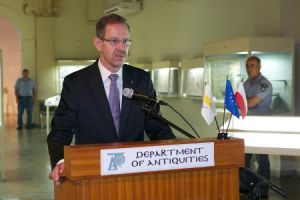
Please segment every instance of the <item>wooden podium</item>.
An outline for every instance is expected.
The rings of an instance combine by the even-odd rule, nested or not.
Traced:
[[[244,141],[240,139],[219,140],[212,138],[200,139],[178,140],[160,141],[142,142],[120,143],[97,145],[78,145],[65,147],[65,173],[59,186],[54,185],[55,200],[203,200],[211,200],[215,199],[230,200],[234,200],[239,199],[239,168],[244,165]],[[158,146],[165,145],[190,144],[197,143],[206,143],[209,142],[214,142],[214,159],[215,165],[212,167],[181,169],[161,171],[102,176],[100,174],[100,150],[105,149]]]

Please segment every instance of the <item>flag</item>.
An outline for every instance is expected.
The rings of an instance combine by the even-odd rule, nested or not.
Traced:
[[[239,81],[237,87],[235,94],[235,97],[237,105],[241,113],[242,118],[244,118],[246,116],[247,112],[247,100],[244,88],[243,83],[242,81]]]
[[[214,102],[210,87],[209,86],[208,84],[205,84],[203,99],[203,103],[201,111],[201,113],[203,117],[208,125],[211,124],[215,116],[217,115],[216,110],[215,102]]]
[[[238,108],[236,102],[233,90],[229,80],[226,80],[225,98],[224,102],[225,108],[235,116],[236,116],[238,119],[240,115],[239,114]]]

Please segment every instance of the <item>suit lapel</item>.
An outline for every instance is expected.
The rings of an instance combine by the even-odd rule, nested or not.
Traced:
[[[110,128],[106,128],[103,130],[114,130],[116,137],[117,135],[116,130],[114,124],[109,104],[105,91],[102,78],[100,72],[98,65],[98,61],[96,61],[93,66],[93,68],[91,76],[89,80],[89,83],[92,89],[92,92],[94,96],[98,106],[99,114],[99,118],[103,118],[104,117],[107,121],[107,126],[111,127]]]
[[[132,102],[132,100],[124,97],[122,95],[122,103],[120,120],[120,124],[119,135],[121,136],[125,130],[127,124],[128,116]],[[125,64],[123,67],[123,88],[134,88],[134,82],[132,74],[131,75],[128,71],[128,69]]]

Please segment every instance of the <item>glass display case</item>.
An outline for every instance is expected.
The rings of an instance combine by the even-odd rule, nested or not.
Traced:
[[[187,98],[200,99],[200,98],[203,94],[203,90],[204,82],[203,77],[204,79],[204,68],[203,59],[198,58],[200,59],[187,60],[183,60],[181,63],[181,91],[180,93],[182,97]]]
[[[300,137],[300,129],[298,125],[300,118],[293,116],[248,116],[244,119],[232,118],[230,125],[230,136],[244,139],[245,145],[245,153],[251,153],[279,155],[300,156],[300,147],[299,143]],[[229,126],[226,122],[225,127]]]
[[[164,61],[166,62],[162,62],[154,63],[152,65],[152,79],[154,86],[156,92],[158,96],[161,96],[174,97],[178,96],[178,88],[179,72],[178,67],[179,63],[178,62],[168,61]]]
[[[85,67],[90,65],[96,61],[93,60],[58,60],[57,63],[58,82],[58,86],[57,91],[60,95],[61,89],[62,91],[63,82],[64,78],[68,75]]]
[[[271,83],[273,87],[272,102],[271,108],[273,114],[294,114],[294,80],[293,76],[294,66],[294,40],[288,38],[276,37],[244,37],[240,38],[218,42],[208,43],[204,45],[204,54],[205,72],[204,79],[209,82],[212,88],[212,92],[217,101],[217,105],[222,106],[224,97],[226,78],[228,78],[232,85],[234,91],[238,82],[238,81],[243,79],[245,81],[247,78],[245,63],[247,58],[251,55],[258,56],[261,60],[261,72]]]

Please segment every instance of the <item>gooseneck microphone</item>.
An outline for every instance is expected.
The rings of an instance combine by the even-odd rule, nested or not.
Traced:
[[[124,88],[122,92],[122,95],[128,98],[133,99],[142,100],[146,101],[153,102],[160,105],[168,105],[167,103],[161,100],[158,100],[147,96],[142,94],[136,93],[133,89],[129,88]]]
[[[158,100],[136,92],[133,89],[129,88],[124,88],[122,92],[122,95],[130,99],[141,100],[145,101],[149,103],[154,103],[154,107],[157,105],[162,105],[167,106],[169,107],[179,115],[191,128],[197,136],[199,139],[200,137],[196,131],[190,123],[174,108],[166,102],[162,101],[163,100]],[[190,138],[195,138],[195,137],[176,125],[164,118],[160,115],[152,111],[154,110],[147,108],[146,104],[142,104],[140,101],[141,108],[146,112],[150,114],[164,122],[168,124],[177,130]]]

